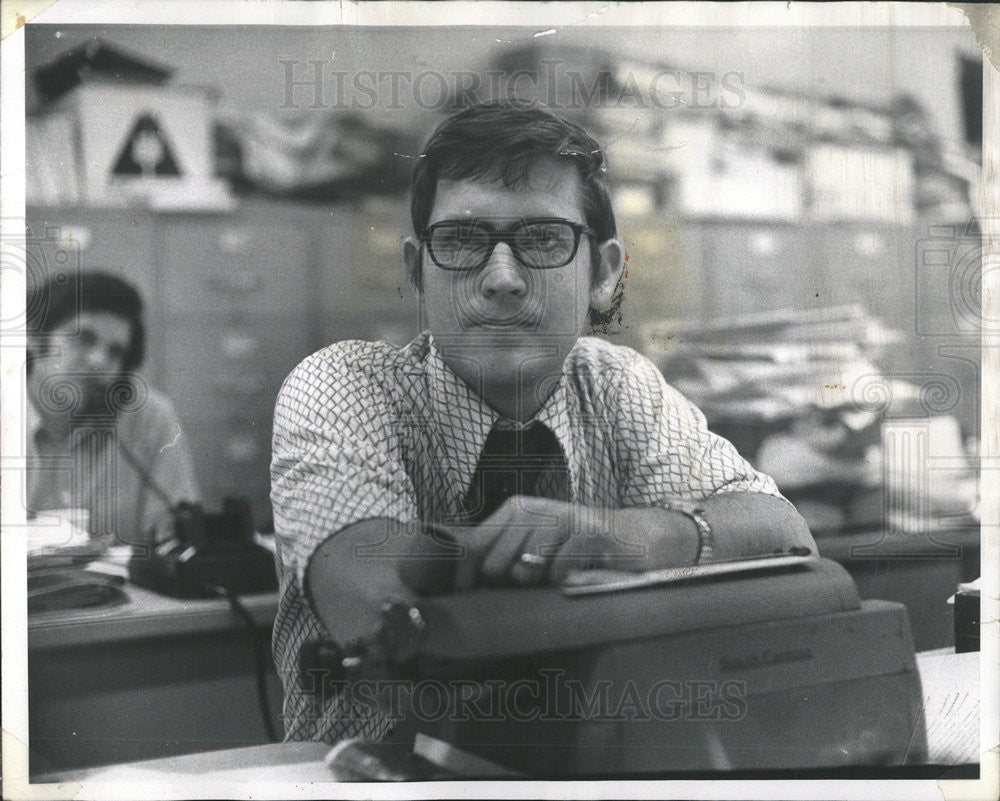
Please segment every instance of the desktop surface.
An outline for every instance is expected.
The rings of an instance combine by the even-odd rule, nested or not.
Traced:
[[[332,746],[313,742],[288,742],[226,749],[174,757],[33,775],[34,783],[77,783],[98,798],[102,786],[110,787],[135,782],[151,788],[165,782],[174,790],[187,786],[193,789],[214,781],[226,785],[285,786],[337,781],[338,777],[325,762]],[[895,767],[848,766],[811,770],[785,770],[768,773],[768,777],[801,778],[977,778],[979,755],[979,652],[956,654],[945,648],[938,651],[917,654],[916,659],[921,678],[928,735],[928,758],[926,764]],[[674,772],[668,778],[703,778],[702,773],[686,775]],[[739,776],[745,778],[765,778],[750,771],[740,771]]]
[[[174,599],[126,583],[126,602],[115,606],[44,612],[28,616],[29,745],[31,750],[31,774],[268,743],[256,690],[257,647],[268,638],[277,605],[277,593],[252,594],[240,599],[258,629],[254,636],[225,599]],[[279,733],[282,691],[270,657],[265,677],[271,714]]]

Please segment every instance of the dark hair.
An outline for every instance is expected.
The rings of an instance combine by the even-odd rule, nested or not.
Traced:
[[[83,312],[107,312],[122,318],[131,324],[131,343],[125,355],[123,367],[126,371],[134,370],[142,363],[145,349],[145,328],[143,318],[143,302],[138,292],[131,284],[115,275],[103,272],[86,272],[75,275],[56,275],[28,292],[26,300],[28,339],[51,332],[66,321]],[[28,370],[38,353],[28,347]]]
[[[610,198],[604,149],[584,129],[536,103],[517,99],[504,99],[469,107],[443,121],[431,135],[414,168],[411,186],[411,218],[415,233],[420,237],[427,225],[434,205],[437,184],[440,179],[498,181],[511,188],[524,185],[535,164],[546,157],[575,166],[580,182],[585,223],[597,233],[590,241],[591,264],[596,266],[599,257],[598,244],[616,237],[616,223]],[[591,309],[591,325],[606,325],[614,316],[621,302],[620,281],[612,311]]]

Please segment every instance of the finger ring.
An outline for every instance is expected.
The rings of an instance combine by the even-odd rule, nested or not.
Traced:
[[[544,566],[548,563],[545,557],[531,553],[525,552],[526,553],[521,553],[519,559],[521,563],[532,566]]]

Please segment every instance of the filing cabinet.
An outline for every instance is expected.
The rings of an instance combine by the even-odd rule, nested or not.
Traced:
[[[822,260],[814,239],[814,232],[798,225],[721,220],[695,222],[702,243],[704,284],[707,294],[705,308],[710,318],[769,312],[781,309],[805,309],[828,304],[822,300]]]
[[[403,260],[403,240],[411,231],[408,201],[404,198],[378,198],[361,200],[347,214],[345,208],[331,214],[318,229],[320,240],[317,277],[320,283],[320,304],[324,311],[320,326],[325,343],[348,339],[383,340],[400,346],[411,340],[421,329],[418,302],[409,284]]]
[[[627,275],[622,310],[621,331],[608,337],[613,342],[642,350],[645,346],[642,332],[647,322],[666,319],[694,322],[703,318],[708,299],[704,276],[703,242],[698,227],[658,215],[623,215],[618,220],[619,235],[625,247]]]
[[[316,293],[318,233],[326,221],[325,210],[267,202],[248,202],[232,215],[165,215],[139,210],[29,208],[28,222],[43,269],[33,268],[33,272],[51,274],[55,268],[118,271],[138,287],[146,303],[147,339],[146,377],[170,397],[190,442],[198,482],[207,508],[218,509],[224,496],[250,497],[255,521],[262,525],[270,521],[269,488],[270,441],[275,398],[285,377],[305,356],[327,344],[318,332],[323,312]]]
[[[910,227],[885,224],[856,224],[840,223],[821,226],[816,229],[817,247],[823,261],[823,273],[826,277],[825,288],[833,305],[862,302],[868,312],[887,324],[901,329],[908,334],[914,332],[914,241],[916,237]]]
[[[285,376],[306,356],[323,345],[316,332],[314,234],[317,215],[312,209],[289,207],[271,203],[247,203],[236,213],[217,218],[188,215],[163,219],[155,227],[162,278],[162,298],[167,324],[164,329],[164,381],[189,432],[200,487],[209,503],[217,505],[227,496],[251,497],[255,522],[262,524],[270,518],[269,470],[274,402]]]
[[[191,443],[192,456],[195,461],[199,485],[205,497],[213,499],[212,503],[218,507],[219,499],[229,496],[244,496],[251,499],[255,523],[260,524],[269,512],[267,501],[270,489],[269,470],[271,447],[271,409],[265,413],[263,409],[256,415],[233,412],[211,420],[199,419],[186,426]]]
[[[297,363],[319,346],[315,336],[294,317],[260,314],[235,319],[224,316],[212,323],[198,318],[186,324],[175,319],[165,328],[165,382],[176,393],[175,404],[178,409],[212,418],[216,412],[235,405],[242,409],[262,407],[270,414],[282,381]]]

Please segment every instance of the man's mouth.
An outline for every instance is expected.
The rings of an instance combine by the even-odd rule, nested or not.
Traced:
[[[534,324],[528,321],[517,319],[512,320],[502,320],[474,321],[470,327],[475,328],[481,328],[491,330],[503,330],[534,329]]]
[[[466,317],[466,327],[470,329],[480,329],[494,331],[532,331],[538,328],[540,317],[536,309],[528,308],[523,308],[511,313],[490,313],[485,310],[470,310]]]

